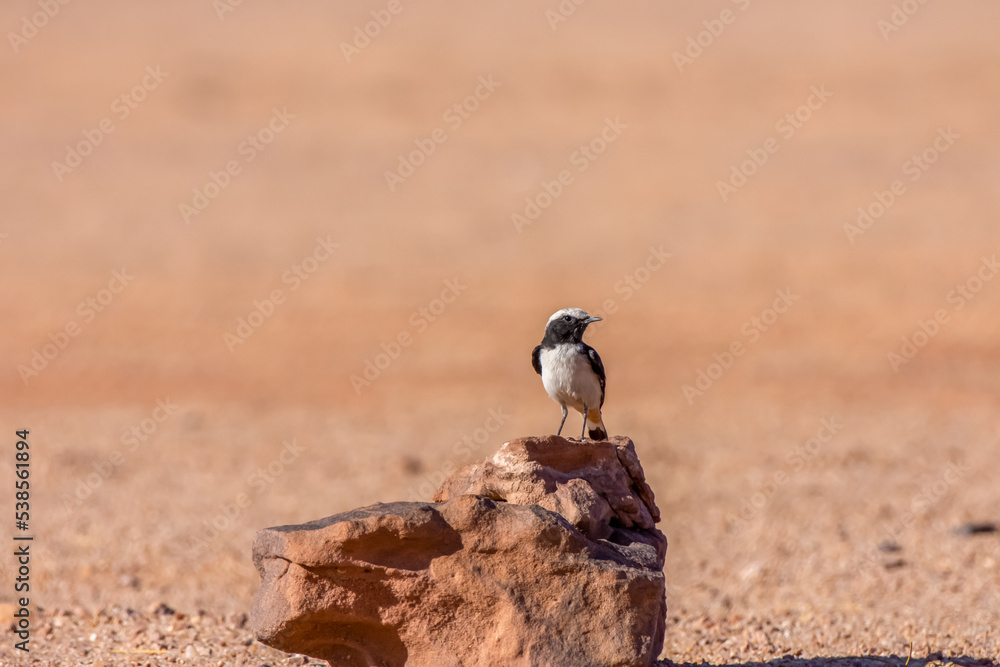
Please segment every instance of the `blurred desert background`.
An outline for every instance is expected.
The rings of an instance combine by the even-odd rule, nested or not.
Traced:
[[[633,439],[665,519],[669,611],[664,660],[724,664],[876,654],[970,663],[1000,654],[1000,536],[957,534],[960,525],[999,520],[1000,278],[993,281],[1000,244],[1000,4],[987,0],[918,3],[733,1],[476,3],[401,0],[387,25],[353,54],[343,50],[387,3],[135,2],[71,2],[19,41],[39,2],[10,0],[0,7],[0,170],[1,456],[3,535],[13,534],[14,431],[31,430],[33,652],[23,656],[9,630],[0,634],[2,664],[305,664],[251,642],[241,621],[259,581],[249,557],[253,534],[261,527],[303,522],[379,501],[429,499],[443,471],[486,456],[511,437],[554,432],[561,416],[528,361],[551,312],[572,305],[606,317],[586,335],[608,368],[606,426]],[[15,602],[13,548],[0,555],[0,604]],[[436,132],[442,142],[404,179],[386,179]],[[892,193],[893,202],[860,235],[844,228]],[[754,173],[724,198],[718,188],[735,169]],[[557,197],[540,198],[565,169],[570,176]],[[511,216],[532,214],[526,199],[547,205],[528,225]],[[743,164],[766,145],[773,149],[763,165]],[[70,171],[60,169],[70,151],[87,152]],[[206,208],[190,214],[215,173]],[[578,434],[579,415],[570,415],[565,434]]]

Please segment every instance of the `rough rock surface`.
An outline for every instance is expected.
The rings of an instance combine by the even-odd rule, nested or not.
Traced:
[[[437,492],[434,503],[400,502],[368,506],[301,525],[271,528],[258,532],[252,558],[263,580],[250,612],[250,624],[259,640],[274,647],[327,660],[331,665],[496,666],[647,666],[662,649],[666,609],[663,572],[666,538],[654,526],[659,514],[630,440],[579,443],[552,436],[511,441],[488,460],[459,469]]]
[[[652,490],[647,484],[632,441],[626,437],[616,436],[607,441],[570,441],[555,436],[524,438],[505,443],[490,459],[464,467],[444,482],[432,499],[438,503],[465,494],[473,494],[520,505],[536,505],[560,514],[591,539],[612,539],[624,529],[639,529],[646,532],[629,531],[625,539],[645,541],[656,547],[662,560],[666,549],[666,539],[654,526],[661,520]]]

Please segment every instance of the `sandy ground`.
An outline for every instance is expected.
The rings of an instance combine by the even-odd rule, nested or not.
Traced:
[[[242,3],[219,15],[221,1],[68,3],[36,31],[24,28],[40,5],[12,0],[0,7],[5,43],[0,50],[0,314],[1,509],[14,512],[14,431],[31,429],[31,654],[16,651],[12,632],[0,633],[0,664],[307,665],[254,643],[242,620],[258,582],[248,554],[255,529],[313,519],[381,500],[428,498],[445,471],[467,462],[452,446],[470,437],[478,459],[509,438],[555,430],[560,415],[528,363],[549,313],[571,304],[607,317],[587,334],[608,367],[607,426],[635,441],[665,519],[669,617],[664,658],[677,663],[868,666],[906,660],[984,664],[1000,655],[1000,535],[955,533],[968,522],[1000,520],[998,392],[1000,388],[999,188],[1000,6],[986,0],[908,3],[912,17],[888,2],[585,3],[563,17],[557,3],[404,1],[388,21],[381,3]],[[12,605],[17,572],[10,541],[0,552],[0,604]],[[357,53],[342,50],[374,12],[389,23]]]

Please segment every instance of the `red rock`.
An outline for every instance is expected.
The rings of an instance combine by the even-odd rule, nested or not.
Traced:
[[[607,441],[571,441],[555,436],[521,438],[506,443],[491,457],[482,462],[471,464],[458,471],[442,484],[432,499],[438,502],[463,494],[475,494],[521,505],[535,504],[561,514],[590,538],[607,539],[617,527],[652,530],[660,518],[652,491],[646,482],[632,440],[618,435]],[[661,533],[654,531],[647,537],[665,553],[666,542]]]
[[[328,660],[331,665],[500,666],[571,665],[575,667],[650,665],[662,648],[666,608],[662,568],[667,539],[653,526],[659,515],[631,442],[623,438],[607,442],[572,442],[556,437],[520,439],[506,444],[489,460],[463,468],[443,484],[432,503],[390,503],[361,508],[302,525],[260,530],[252,552],[263,581],[250,613],[250,624],[260,641],[280,649]]]

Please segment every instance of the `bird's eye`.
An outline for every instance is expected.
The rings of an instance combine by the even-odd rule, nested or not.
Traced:
[[[573,321],[573,317],[569,315],[565,315],[563,318],[564,321],[568,323],[572,322]]]

